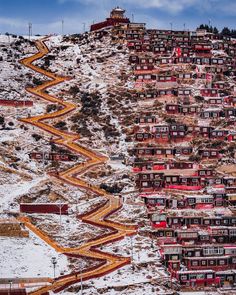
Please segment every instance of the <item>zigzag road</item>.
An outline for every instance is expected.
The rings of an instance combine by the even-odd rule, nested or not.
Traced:
[[[93,268],[87,269],[81,273],[74,273],[57,278],[48,285],[31,292],[32,295],[39,295],[51,291],[58,292],[75,283],[80,281],[80,279],[87,280],[91,278],[99,277],[109,273],[125,265],[130,263],[130,258],[115,255],[103,252],[97,249],[99,246],[119,240],[125,237],[136,233],[136,226],[129,226],[110,221],[108,217],[122,207],[118,198],[108,194],[103,190],[98,187],[91,185],[78,176],[91,168],[105,163],[107,158],[84,147],[78,143],[79,135],[59,130],[43,121],[66,115],[77,108],[73,103],[64,101],[45,92],[46,89],[70,79],[67,77],[61,77],[38,67],[33,64],[33,62],[45,56],[49,51],[45,43],[46,38],[34,42],[39,52],[34,55],[19,61],[25,66],[37,72],[46,76],[51,79],[34,88],[26,88],[27,91],[45,100],[62,106],[62,109],[53,113],[45,114],[38,116],[21,119],[22,122],[30,124],[42,129],[55,136],[53,142],[81,155],[87,159],[83,164],[78,164],[68,170],[58,173],[57,177],[63,181],[94,193],[105,198],[107,202],[94,210],[79,217],[85,222],[111,231],[109,233],[98,237],[77,248],[63,248],[54,241],[43,232],[33,225],[28,217],[19,217],[19,220],[24,223],[27,227],[57,251],[69,256],[91,258],[99,261],[99,264]]]

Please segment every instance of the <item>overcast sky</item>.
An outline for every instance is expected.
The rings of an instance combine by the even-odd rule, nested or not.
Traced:
[[[6,32],[20,34],[27,34],[29,21],[33,24],[33,34],[61,33],[62,29],[62,20],[64,20],[64,33],[72,33],[81,32],[85,22],[87,31],[93,22],[103,21],[109,14],[110,10],[116,6],[126,9],[126,15],[131,18],[133,13],[135,22],[146,22],[148,28],[170,28],[173,22],[173,29],[183,29],[184,25],[189,29],[195,29],[199,24],[204,23],[208,24],[209,22],[214,26],[221,28],[225,26],[236,29],[236,0],[119,0],[115,1],[111,0],[0,0],[0,33]]]

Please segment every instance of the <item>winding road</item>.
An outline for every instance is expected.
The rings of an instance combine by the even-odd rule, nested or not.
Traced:
[[[82,146],[78,143],[79,135],[56,129],[51,125],[45,121],[65,115],[75,110],[77,105],[60,99],[45,92],[45,90],[71,78],[65,77],[60,77],[53,73],[40,68],[33,64],[33,62],[42,58],[50,52],[45,43],[48,38],[44,38],[35,42],[38,53],[19,61],[25,66],[49,78],[46,82],[34,88],[26,88],[27,91],[49,102],[62,106],[62,109],[55,112],[22,119],[19,121],[33,125],[55,136],[53,142],[66,148],[87,159],[83,164],[77,164],[73,167],[56,175],[60,180],[70,184],[87,190],[105,198],[106,202],[90,212],[78,217],[83,221],[92,225],[108,229],[109,233],[98,237],[77,248],[65,248],[60,246],[43,232],[33,225],[29,217],[19,217],[18,219],[27,227],[43,240],[57,251],[69,256],[91,258],[99,261],[98,265],[78,273],[74,273],[59,277],[51,281],[50,284],[29,293],[35,295],[43,294],[49,291],[58,292],[75,283],[86,280],[102,276],[111,272],[131,262],[130,258],[111,254],[105,253],[98,249],[101,245],[111,243],[136,233],[137,227],[120,224],[109,220],[108,217],[122,207],[119,198],[110,195],[105,191],[96,186],[90,184],[79,177],[83,173],[91,168],[105,163],[108,158]]]

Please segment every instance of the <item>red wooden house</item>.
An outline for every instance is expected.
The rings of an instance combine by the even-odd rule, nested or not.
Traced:
[[[46,204],[38,203],[21,203],[20,206],[20,212],[28,213],[33,214],[31,213],[46,214],[57,214],[68,215],[68,208],[69,210],[68,204],[52,203],[44,203]]]
[[[198,153],[201,157],[203,159],[209,158],[210,159],[219,159],[220,157],[220,155],[219,150],[215,149],[200,149],[198,152]]]
[[[205,89],[201,89],[200,92],[201,96],[208,97],[215,97],[219,96],[219,93],[217,89],[213,88],[203,88]]]

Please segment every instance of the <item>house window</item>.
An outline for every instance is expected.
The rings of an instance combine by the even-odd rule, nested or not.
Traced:
[[[202,260],[201,263],[202,266],[206,266],[207,264],[205,260]]]
[[[198,266],[198,261],[192,261],[192,266]]]
[[[142,182],[142,187],[148,187],[148,182]]]
[[[225,260],[219,260],[219,265],[225,265],[225,263],[226,265]]]
[[[187,276],[186,275],[182,275],[181,278],[181,280],[187,280]]]
[[[207,279],[212,279],[213,278],[213,274],[207,274]]]

